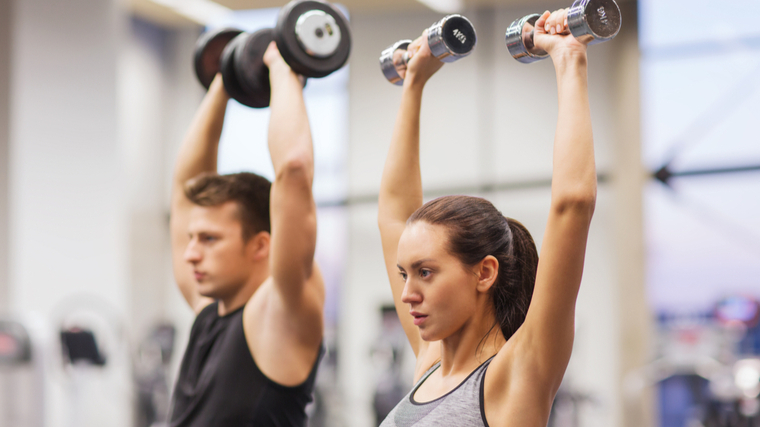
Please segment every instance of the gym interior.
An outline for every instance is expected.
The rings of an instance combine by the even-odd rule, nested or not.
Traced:
[[[205,92],[192,69],[195,43],[204,31],[232,25],[247,32],[274,26],[285,0],[0,0],[0,427],[157,427],[165,424],[172,390],[194,316],[177,289],[172,275],[169,233],[170,180],[180,142]],[[760,13],[757,1],[618,0],[623,23],[615,39],[589,47],[589,86],[599,187],[576,314],[574,351],[548,421],[551,427],[760,427],[760,138],[755,128],[760,100],[760,30],[751,23]],[[509,23],[527,14],[570,7],[570,0],[346,0],[338,5],[350,22],[352,43],[349,64],[326,78],[308,80],[304,93],[314,138],[318,234],[316,258],[326,279],[325,353],[318,375],[314,401],[308,408],[310,426],[375,427],[411,386],[414,357],[397,320],[382,257],[376,214],[379,183],[401,92],[384,78],[377,59],[396,40],[414,38],[444,16],[455,12],[467,16],[477,30],[478,45],[470,56],[445,67],[430,81],[422,115],[421,159],[426,201],[444,194],[470,194],[489,198],[505,215],[521,220],[541,243],[549,205],[554,131],[557,119],[556,82],[549,60],[526,65],[511,58],[503,39]],[[249,108],[230,100],[219,152],[219,172],[252,171],[273,178],[267,147],[268,110]]]

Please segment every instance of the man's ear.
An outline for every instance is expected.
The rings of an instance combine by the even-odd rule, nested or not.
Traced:
[[[257,261],[264,259],[269,255],[271,236],[269,232],[261,231],[250,238],[245,246],[246,253],[252,260]]]
[[[478,277],[478,283],[476,289],[480,292],[488,292],[495,282],[497,278],[499,267],[499,262],[494,256],[488,255],[476,266],[476,273]]]

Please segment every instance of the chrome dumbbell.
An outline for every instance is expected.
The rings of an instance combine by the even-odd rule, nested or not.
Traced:
[[[452,62],[467,56],[474,50],[477,40],[475,29],[471,22],[463,16],[455,14],[446,16],[428,29],[428,44],[434,56],[443,62]],[[402,85],[404,79],[409,58],[407,49],[412,40],[402,40],[393,44],[382,52],[380,58],[380,67],[387,80],[396,85]]]
[[[575,0],[568,12],[567,20],[570,33],[577,39],[590,45],[610,40],[618,34],[621,26],[621,15],[619,7],[614,0]],[[506,41],[509,52],[518,61],[524,63],[532,63],[546,58],[549,54],[535,46],[533,39],[535,23],[541,15],[531,14],[515,21],[508,27],[506,34]]]

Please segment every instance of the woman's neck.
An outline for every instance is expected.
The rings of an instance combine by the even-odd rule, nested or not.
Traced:
[[[485,316],[485,319],[474,319],[456,333],[441,340],[441,375],[446,376],[472,372],[478,366],[497,353],[506,342],[504,338],[499,325],[492,316]]]

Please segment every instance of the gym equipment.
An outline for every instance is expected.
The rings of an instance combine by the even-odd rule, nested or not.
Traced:
[[[338,9],[323,1],[307,0],[297,0],[289,3],[281,9],[274,35],[275,40],[282,56],[295,72],[305,77],[322,78],[341,68],[346,62],[350,54],[351,42],[350,30],[347,19]]]
[[[271,92],[268,69],[263,61],[263,56],[269,44],[273,39],[273,29],[263,29],[250,34],[243,33],[230,42],[221,57],[221,70],[225,88],[230,96],[242,104],[254,108],[264,108],[269,106]]]
[[[456,14],[445,17],[431,26],[428,30],[428,43],[433,56],[445,63],[453,62],[469,55],[475,48],[477,41],[476,31],[471,22],[466,17]],[[396,85],[402,85],[409,58],[407,49],[412,40],[400,40],[381,52],[380,63],[381,70],[388,81]]]
[[[92,331],[86,329],[76,328],[60,331],[62,349],[65,360],[71,364],[83,362],[98,366],[105,366],[106,360],[100,352],[94,335]]]
[[[172,384],[170,377],[171,370],[170,363],[173,352],[176,332],[175,328],[170,324],[160,323],[151,328],[150,334],[142,340],[133,356],[133,374],[137,396],[136,401],[135,415],[137,427],[166,426],[170,415],[171,390]]]
[[[46,404],[46,366],[44,354],[44,333],[39,326],[45,322],[37,317],[13,318],[7,318],[0,316],[0,426],[27,427],[41,427],[45,426]]]
[[[315,0],[294,0],[281,9],[275,29],[265,29],[250,33],[228,28],[216,31],[201,37],[196,45],[195,58],[196,74],[203,85],[207,88],[216,73],[222,72],[225,88],[232,97],[242,104],[254,108],[268,107],[271,94],[268,69],[263,61],[263,55],[271,41],[275,41],[282,56],[294,72],[306,78],[319,78],[324,77],[341,68],[347,62],[351,48],[351,36],[347,18],[335,7],[323,1]]]
[[[32,360],[31,341],[28,333],[22,324],[14,321],[6,320],[0,320],[0,365],[11,365],[27,363]]]
[[[568,12],[567,21],[570,32],[575,38],[590,45],[610,40],[618,34],[621,26],[621,15],[619,7],[614,0],[575,0]],[[511,56],[522,63],[532,63],[546,58],[548,53],[536,47],[533,40],[535,23],[541,15],[533,13],[511,23],[506,32],[506,43]]]
[[[194,57],[194,66],[198,79],[203,86],[208,89],[216,74],[220,72],[220,60],[222,52],[229,42],[243,31],[233,28],[222,28],[220,29],[206,32],[197,40]]]

